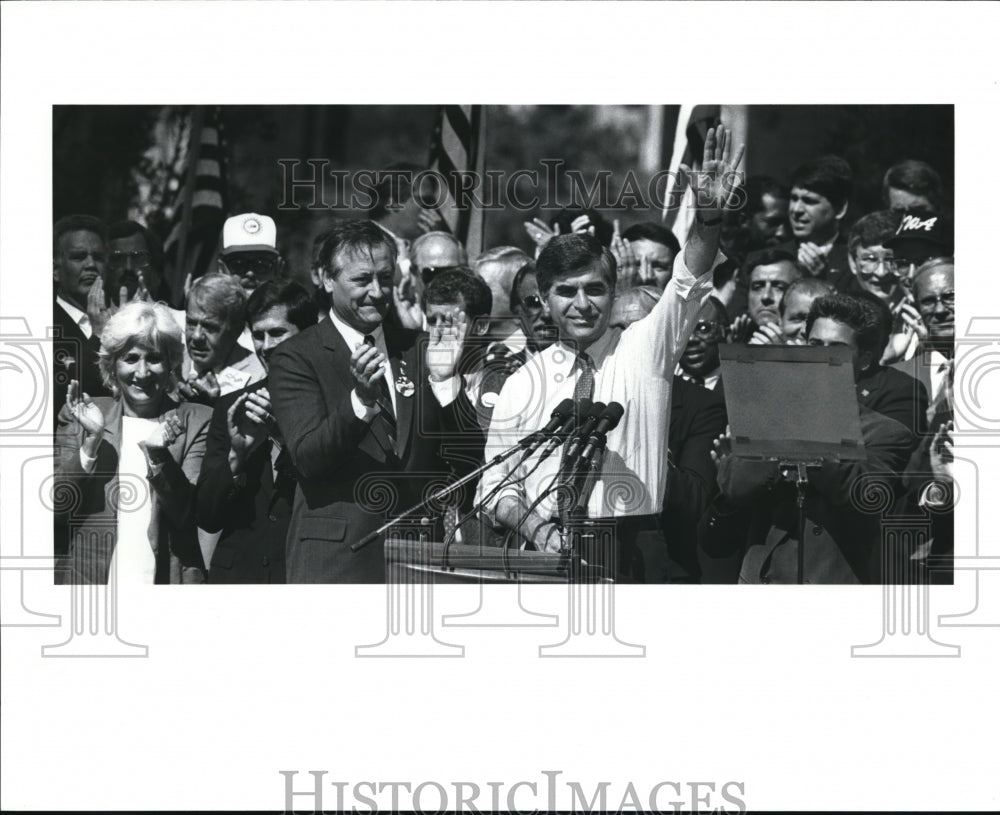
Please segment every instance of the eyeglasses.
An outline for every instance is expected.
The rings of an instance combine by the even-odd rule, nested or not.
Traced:
[[[521,305],[526,308],[532,310],[540,310],[543,306],[543,300],[537,295],[529,295],[521,299]]]
[[[920,311],[926,313],[933,312],[937,307],[939,303],[949,309],[955,308],[955,291],[948,291],[936,296],[931,295],[921,298],[917,304]]]
[[[425,285],[428,285],[436,276],[442,272],[458,268],[454,265],[445,265],[447,266],[436,267],[432,266],[420,267],[419,272],[422,280]]]
[[[149,252],[140,250],[131,252],[117,251],[111,253],[108,258],[108,265],[113,269],[122,269],[128,267],[130,259],[133,268],[141,269],[146,268],[151,264],[151,256]]]
[[[874,255],[861,255],[857,257],[857,264],[859,273],[863,276],[869,277],[875,274],[879,267],[882,267],[884,275],[896,276],[897,267],[894,258],[890,257],[882,257]]]
[[[260,256],[232,254],[223,258],[226,268],[235,275],[240,276],[253,272],[257,277],[273,274],[277,266],[277,256]]]
[[[722,324],[716,321],[699,321],[695,326],[693,334],[705,337],[712,337],[724,330]]]

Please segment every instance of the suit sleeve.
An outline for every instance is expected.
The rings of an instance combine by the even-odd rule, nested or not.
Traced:
[[[273,410],[295,467],[300,476],[305,479],[316,479],[332,475],[353,456],[362,437],[369,426],[356,416],[351,400],[351,389],[346,384],[333,405],[327,404],[315,369],[299,350],[279,347],[272,358],[269,368],[269,388]]]
[[[720,398],[711,400],[700,406],[689,430],[680,447],[679,453],[669,470],[665,510],[681,512],[693,518],[700,517],[706,509],[716,489],[716,469],[710,454],[713,449],[713,442],[726,428],[726,411],[724,402]]]
[[[205,454],[197,484],[197,523],[200,528],[208,532],[218,532],[223,528],[227,510],[236,491],[229,465],[230,440],[227,425],[227,413],[235,400],[224,397],[215,407],[207,433]]]
[[[902,473],[906,467],[912,445],[912,436],[907,429],[897,422],[879,418],[863,417],[862,426],[867,460],[838,463],[826,462],[809,476],[811,485],[834,506],[851,507],[855,499],[854,494],[859,479],[871,477],[890,484],[895,492],[899,492],[902,487]]]

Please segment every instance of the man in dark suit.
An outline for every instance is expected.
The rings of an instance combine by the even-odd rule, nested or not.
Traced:
[[[82,391],[92,397],[111,395],[103,383],[97,366],[101,326],[94,325],[88,311],[88,299],[92,286],[103,278],[107,256],[107,228],[99,219],[85,215],[71,215],[57,221],[53,228],[53,263],[55,296],[53,306],[53,326],[59,331],[59,338],[54,341],[53,399],[55,420],[66,400],[66,391],[70,380],[78,379]]]
[[[860,407],[860,423],[867,458],[863,461],[841,462],[826,461],[810,474],[805,503],[806,541],[800,541],[795,486],[780,469],[779,462],[738,458],[729,454],[727,436],[720,438],[716,450],[720,460],[718,478],[722,501],[716,503],[703,526],[702,546],[715,557],[746,543],[739,581],[749,583],[792,583],[796,582],[799,546],[804,546],[804,581],[811,583],[879,583],[882,579],[883,547],[880,516],[866,513],[857,506],[854,491],[858,479],[865,476],[877,477],[899,496],[903,482],[885,474],[902,473],[910,453],[911,435],[903,425],[874,411]],[[810,312],[807,331],[810,346],[846,345],[852,349],[856,377],[880,351],[881,331],[859,299],[837,294],[817,298]]]
[[[876,354],[856,378],[856,387],[859,404],[882,414],[903,424],[912,434],[914,447],[925,432],[927,424],[928,396],[925,386],[912,376],[895,368],[882,366]],[[869,291],[863,291],[854,296],[870,314],[870,318],[880,329],[879,348],[885,348],[891,332],[893,319],[889,306],[878,296]]]
[[[417,502],[432,481],[440,482],[447,470],[438,454],[447,414],[431,387],[430,377],[443,381],[452,378],[462,342],[453,329],[439,333],[431,345],[416,332],[402,330],[385,320],[391,309],[396,256],[396,244],[372,221],[349,221],[332,228],[320,251],[321,279],[331,301],[329,318],[282,343],[271,358],[268,382],[274,413],[299,478],[287,538],[286,556],[287,582],[384,582],[386,574],[381,538],[354,554],[349,547],[379,527],[388,517]]]
[[[295,474],[273,415],[266,380],[221,397],[215,407],[208,435],[205,457],[198,482],[197,507],[199,527],[208,532],[221,533],[210,563],[208,578],[209,583],[285,583],[285,544],[295,490]],[[284,341],[317,322],[318,308],[310,294],[298,283],[271,280],[259,286],[247,302],[247,321],[259,360],[266,371],[272,352]]]
[[[697,548],[697,531],[699,522],[718,490],[715,477],[715,469],[711,456],[714,441],[725,429],[727,422],[726,403],[720,388],[714,391],[675,376],[671,396],[667,487],[662,515],[662,523],[667,552],[662,580],[651,570],[647,559],[646,582],[694,583],[701,580],[704,563],[700,564]]]

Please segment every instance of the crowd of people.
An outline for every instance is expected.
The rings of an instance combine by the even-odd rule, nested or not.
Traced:
[[[394,516],[489,461],[497,465],[429,509],[428,536],[461,544],[592,558],[617,580],[634,582],[861,583],[948,579],[952,536],[953,233],[940,177],[924,162],[904,159],[884,173],[883,209],[847,219],[854,181],[851,167],[839,156],[822,156],[794,170],[788,188],[773,178],[749,177],[739,197],[732,182],[743,158],[721,126],[705,139],[702,196],[683,245],[660,222],[639,223],[623,231],[598,211],[574,209],[524,224],[532,249],[490,247],[473,257],[418,195],[402,188],[392,206],[377,205],[368,219],[334,219],[315,238],[311,269],[290,269],[282,257],[275,221],[249,212],[226,220],[216,269],[185,285],[184,294],[169,291],[160,241],[138,222],[107,224],[86,214],[63,217],[54,225],[56,486],[71,497],[57,504],[54,522],[58,581],[164,583],[384,582],[383,536],[357,551],[353,548]],[[734,454],[720,344],[845,347],[850,351],[865,456],[824,462],[811,473],[800,508],[794,471],[779,461]],[[866,480],[877,479],[891,499],[885,513],[907,514],[923,532],[891,541],[861,494]],[[601,520],[616,529],[612,556],[584,550],[577,530]],[[769,420],[792,440],[801,417],[790,411]]]

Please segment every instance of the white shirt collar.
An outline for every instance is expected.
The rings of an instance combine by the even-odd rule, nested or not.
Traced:
[[[351,351],[353,351],[357,345],[364,342],[365,334],[359,331],[342,320],[331,307],[329,314],[330,321],[340,334]],[[374,338],[377,347],[383,350],[385,349],[384,332],[381,323],[377,328],[368,333]]]
[[[85,334],[90,338],[92,329],[90,323],[88,315],[84,312],[61,297],[57,295],[55,299],[59,305],[69,316],[75,323],[83,329]]]
[[[603,361],[608,355],[612,349],[618,336],[622,333],[621,329],[615,328],[608,328],[598,340],[585,349],[585,353],[590,357],[596,370],[600,368]],[[559,349],[563,351],[568,362],[567,366],[571,368],[576,359],[578,352],[574,344],[560,341],[549,347]]]

